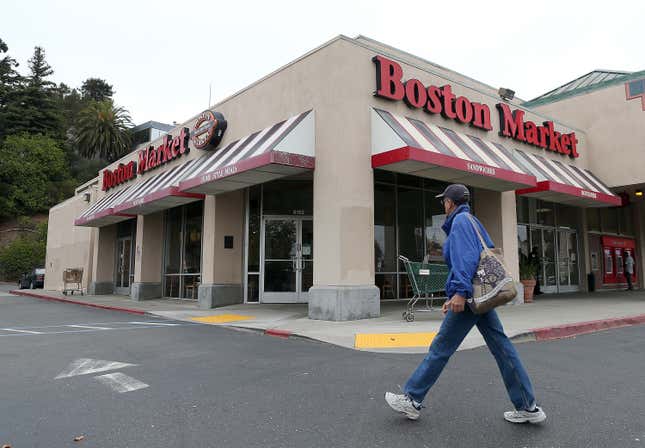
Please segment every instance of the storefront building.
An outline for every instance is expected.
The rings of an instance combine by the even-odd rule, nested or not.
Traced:
[[[204,309],[236,303],[307,303],[311,319],[348,320],[379,316],[381,301],[408,298],[412,291],[397,256],[441,262],[444,214],[434,196],[449,183],[460,182],[472,188],[474,213],[483,221],[518,281],[520,255],[538,250],[542,261],[539,277],[545,291],[554,293],[587,289],[587,274],[605,263],[604,247],[609,247],[613,265],[619,247],[634,251],[637,269],[642,269],[643,209],[634,192],[614,188],[607,164],[593,162],[609,156],[614,147],[591,143],[587,127],[528,106],[484,84],[368,38],[338,37],[172,129],[168,134],[144,144],[100,172],[96,180],[78,188],[74,197],[51,209],[48,241],[46,289],[61,289],[61,273],[67,267],[83,267],[89,293],[129,295],[133,300],[168,297],[197,301]],[[612,216],[624,215],[625,196],[632,198],[628,225],[619,217],[613,233]],[[621,277],[603,276],[598,285],[620,285]]]

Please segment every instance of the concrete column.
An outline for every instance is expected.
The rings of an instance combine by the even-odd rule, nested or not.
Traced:
[[[638,283],[642,289],[645,284],[645,201],[641,199],[642,200],[636,200],[633,207],[636,241],[636,248],[637,256],[635,257],[635,271],[638,276]]]
[[[162,271],[163,249],[164,234],[163,229],[163,213],[159,212],[148,215],[138,215],[137,222],[135,249],[134,280],[131,286],[130,297],[136,301],[158,298],[162,297]]]
[[[578,208],[578,220],[577,224],[579,241],[578,246],[580,250],[578,261],[577,259],[579,274],[579,282],[580,290],[583,291],[588,292],[589,288],[588,289],[587,275],[591,273],[590,242],[587,221],[587,214],[585,208]]]
[[[374,282],[374,201],[373,172],[371,165],[369,114],[355,112],[349,109],[341,113],[316,115],[316,167],[314,173],[314,285],[309,291],[309,319],[340,321],[378,317],[380,313],[380,293]]]
[[[507,267],[511,272],[515,280],[519,282],[519,265],[518,242],[516,207],[516,196],[514,192],[497,192],[489,190],[478,189],[475,194],[476,208],[476,215],[487,230],[496,247],[503,249],[505,263]]]
[[[245,207],[243,190],[232,192],[215,196],[207,195],[204,200],[204,217],[202,237],[202,268],[201,283],[198,290],[198,299],[200,308],[213,308],[243,302],[242,280],[243,266],[244,206]],[[233,248],[225,248],[225,237],[232,237]]]
[[[92,266],[92,280],[89,285],[88,294],[95,295],[112,294],[114,291],[114,278],[117,225],[110,225],[98,229],[95,233],[93,246],[94,248]]]

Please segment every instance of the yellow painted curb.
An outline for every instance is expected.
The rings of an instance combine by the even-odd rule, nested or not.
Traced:
[[[216,315],[190,318],[192,320],[205,323],[225,323],[255,319],[255,316],[249,316],[233,314],[222,314]]]
[[[367,334],[355,334],[355,348],[391,348],[414,347],[428,347],[436,335],[436,332],[430,332],[426,333],[399,333]]]

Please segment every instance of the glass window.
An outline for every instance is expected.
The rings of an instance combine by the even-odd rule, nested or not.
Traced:
[[[578,208],[560,204],[557,204],[557,222],[558,226],[567,227],[573,229],[577,228],[578,218]]]
[[[423,187],[424,178],[416,176],[409,175],[403,174],[397,174],[397,182],[399,186],[407,186],[419,188]]]
[[[409,188],[399,187],[398,192],[398,217],[399,239],[399,253],[404,256],[412,260],[422,260],[425,255],[424,232],[423,191]],[[402,264],[399,271],[405,272]]]
[[[600,210],[596,208],[587,208],[586,211],[587,223],[587,227],[589,231],[594,231],[601,232],[600,221]]]
[[[375,189],[374,218],[375,272],[396,272],[397,268],[396,257],[396,231],[395,227],[396,215],[395,186],[376,184]]]
[[[259,275],[255,274],[248,274],[247,298],[247,302],[259,302]]]
[[[516,203],[517,223],[530,223],[529,218],[529,207],[528,198],[519,196],[516,196]]]
[[[435,196],[434,192],[427,192],[425,203],[425,231],[426,249],[424,254],[430,262],[436,262],[443,263],[443,246],[446,236],[442,228],[445,221],[446,217],[443,207]]]
[[[184,252],[182,271],[184,273],[197,273],[201,272],[202,229],[203,213],[203,203],[201,201],[188,204],[185,208]]]
[[[263,212],[267,215],[313,215],[313,182],[300,180],[282,180],[267,183],[263,185]]]
[[[601,214],[601,223],[602,231],[608,233],[618,233],[618,208],[614,207],[602,209]]]
[[[164,272],[167,274],[175,274],[180,272],[182,232],[182,213],[183,209],[180,207],[169,209],[166,215],[166,222],[165,237],[166,241],[165,246],[165,265]]]
[[[555,205],[554,203],[538,200],[536,204],[536,214],[537,224],[552,226],[556,225],[555,224]]]
[[[520,255],[520,259],[522,259],[522,256],[528,258],[531,251],[529,239],[527,226],[523,225],[518,225],[518,250]]]
[[[396,181],[396,174],[392,172],[376,169],[378,170],[374,170],[374,178],[375,182],[381,182],[394,184]]]

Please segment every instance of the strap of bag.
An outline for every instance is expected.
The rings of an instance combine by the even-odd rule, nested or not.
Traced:
[[[467,215],[479,239],[482,245],[482,250],[486,250],[489,248],[488,247],[480,232],[479,227],[470,213],[467,214]]]

